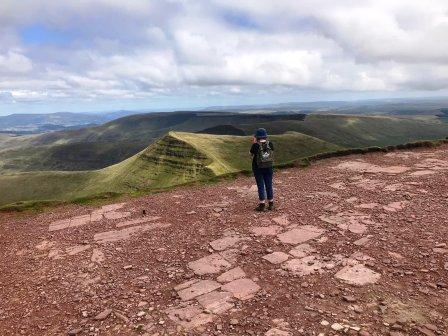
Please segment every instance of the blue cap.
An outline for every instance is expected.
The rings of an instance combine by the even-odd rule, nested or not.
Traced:
[[[266,130],[267,129],[262,128],[258,128],[255,134],[255,136],[258,140],[259,139],[267,138],[268,134]]]

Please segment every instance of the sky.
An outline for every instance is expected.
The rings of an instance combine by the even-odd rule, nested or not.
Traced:
[[[198,108],[206,106],[260,104],[299,101],[328,100],[347,100],[371,98],[448,96],[448,1],[444,0],[159,0],[19,0],[1,0],[0,5],[0,115],[15,113],[40,113],[62,111],[97,111],[127,109],[169,110]]]

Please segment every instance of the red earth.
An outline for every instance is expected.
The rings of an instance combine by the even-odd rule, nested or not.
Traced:
[[[206,186],[181,187],[169,192],[145,196],[106,206],[69,205],[53,208],[43,213],[0,213],[0,335],[328,335],[448,335],[448,214],[447,207],[448,145],[437,148],[351,156],[320,161],[307,168],[294,168],[275,172],[276,211],[258,213],[252,211],[257,203],[253,178],[243,177]]]

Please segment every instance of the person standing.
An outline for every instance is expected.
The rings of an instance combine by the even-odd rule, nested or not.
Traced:
[[[258,190],[259,203],[255,210],[258,211],[264,211],[266,208],[266,198],[268,202],[267,210],[274,210],[273,179],[274,148],[273,143],[268,140],[268,135],[266,129],[260,127],[255,133],[252,146],[250,150],[252,157],[252,169],[256,182]]]

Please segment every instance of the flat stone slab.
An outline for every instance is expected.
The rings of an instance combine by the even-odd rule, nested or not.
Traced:
[[[371,236],[365,236],[367,237],[363,237],[359,239],[352,243],[355,245],[358,246],[364,246],[368,244],[369,244]]]
[[[290,254],[297,258],[302,258],[312,253],[317,252],[315,251],[317,250],[308,244],[305,243],[297,245],[294,249],[293,249],[289,251],[289,255]]]
[[[215,253],[194,261],[188,263],[188,267],[193,270],[195,274],[199,275],[210,274],[214,274],[230,268],[232,265],[218,253]]]
[[[75,255],[84,251],[88,250],[91,246],[89,245],[78,245],[74,246],[66,248],[66,253],[69,255]]]
[[[364,178],[360,178],[362,179],[356,181],[352,183],[353,186],[364,189],[365,190],[371,191],[376,190],[385,186],[386,182],[383,180],[372,179]]]
[[[209,243],[212,248],[216,251],[221,251],[225,250],[234,246],[245,239],[241,237],[237,236],[227,236],[229,237],[224,237],[213,241]]]
[[[235,280],[238,279],[246,277],[246,275],[242,268],[238,267],[236,267],[222,274],[216,278],[216,280],[222,283],[230,282]]]
[[[409,202],[407,201],[395,201],[397,202],[392,202],[385,206],[383,206],[384,210],[391,212],[396,212],[402,210],[406,207]]]
[[[362,203],[364,204],[360,204],[355,206],[356,208],[367,209],[373,209],[379,206],[379,203]]]
[[[413,158],[417,158],[421,157],[421,154],[412,152],[404,151],[402,152],[392,152],[385,154],[386,157],[399,158],[404,159]]]
[[[412,168],[404,166],[390,166],[384,167],[372,164],[362,161],[347,161],[339,164],[335,167],[336,169],[347,170],[363,173],[370,173],[375,174],[379,173],[394,174],[400,174],[408,171]]]
[[[165,312],[171,320],[175,323],[179,325],[186,330],[190,330],[198,327],[204,325],[213,321],[214,315],[204,313],[202,307],[195,305],[186,305],[188,306],[175,307],[165,310]]]
[[[69,228],[82,226],[87,224],[101,220],[104,216],[109,219],[113,219],[122,218],[130,215],[130,212],[116,212],[120,209],[126,204],[124,203],[117,203],[103,206],[99,209],[95,210],[90,214],[77,216],[71,218],[59,220],[54,222],[50,223],[49,227],[49,231],[56,231]]]
[[[401,183],[393,183],[395,184],[391,184],[384,187],[384,190],[387,191],[395,192],[404,189],[405,185]]]
[[[128,239],[132,236],[154,229],[161,228],[165,228],[171,225],[167,223],[152,223],[154,224],[149,224],[138,226],[129,227],[121,230],[115,230],[99,233],[94,235],[94,240],[101,244],[114,242]]]
[[[113,211],[104,213],[105,218],[110,220],[115,219],[119,219],[127,217],[131,215],[131,212],[119,212]]]
[[[283,269],[291,272],[296,275],[303,276],[313,274],[318,271],[325,267],[324,263],[318,260],[317,260],[315,256],[308,256],[303,258],[297,259],[292,259],[285,262],[282,266]]]
[[[233,300],[233,294],[229,292],[223,291],[212,291],[212,292],[202,295],[196,298],[200,305],[206,310],[215,314],[221,314],[225,312],[234,307]]]
[[[256,236],[274,236],[276,235],[282,231],[282,229],[280,226],[276,225],[272,225],[268,226],[262,226],[252,227],[248,229]]]
[[[332,188],[340,190],[345,190],[346,188],[345,183],[343,182],[338,182],[328,185]]]
[[[211,292],[221,287],[221,284],[215,281],[209,280],[201,280],[192,284],[188,287],[184,289],[179,290],[178,293],[179,297],[184,301],[187,301],[193,299],[198,296]]]
[[[318,237],[326,231],[323,229],[315,226],[307,225],[303,225],[283,233],[276,235],[281,242],[289,244],[299,244]]]
[[[266,332],[265,335],[266,336],[292,336],[292,333],[287,331],[282,330],[277,328],[272,328]]]
[[[289,255],[283,252],[274,252],[261,257],[264,259],[268,261],[273,264],[279,264],[285,261],[289,258]]]
[[[367,230],[367,226],[364,224],[355,221],[344,224],[339,225],[337,226],[343,230],[347,230],[353,233],[358,234],[362,234],[366,232]]]
[[[179,291],[183,289],[185,289],[200,281],[200,279],[193,279],[178,285],[174,287],[175,292],[176,291]]]
[[[417,177],[422,176],[426,176],[435,174],[436,172],[432,170],[422,170],[414,172],[413,172],[409,174],[409,175]]]
[[[435,170],[447,170],[448,168],[448,162],[443,160],[433,158],[429,158],[424,160],[420,163],[415,165],[417,167],[425,169],[424,168]]]
[[[245,278],[241,279],[237,279],[222,286],[221,290],[231,292],[235,298],[242,300],[246,300],[252,298],[261,288],[260,286],[250,279]]]
[[[161,219],[161,217],[157,216],[151,216],[153,217],[148,216],[148,217],[139,218],[125,221],[116,224],[116,226],[117,228],[134,225],[156,221]]]
[[[367,224],[376,224],[370,220],[370,215],[366,215],[361,213],[351,213],[343,212],[335,215],[329,216],[324,215],[319,217],[322,221],[330,224],[337,225],[340,229],[345,231],[347,230],[353,233],[360,234],[364,234],[367,230]]]
[[[116,211],[122,208],[127,204],[125,203],[114,203],[116,204],[111,204],[105,205],[100,208],[100,211],[105,212]]]
[[[71,219],[62,219],[64,220],[60,220],[50,223],[49,228],[48,230],[51,232],[60,230],[65,229],[70,227],[70,225]]]
[[[290,222],[287,216],[288,215],[283,215],[275,217],[272,220],[277,224],[282,226],[286,226],[290,224]]]
[[[335,277],[346,282],[350,284],[363,286],[364,285],[376,283],[380,279],[381,275],[374,271],[361,264],[357,264],[352,266],[346,266],[336,273]]]
[[[241,254],[241,251],[238,249],[232,248],[234,249],[229,249],[219,252],[218,252],[220,256],[232,264],[237,262],[238,258]]]
[[[52,242],[50,241],[45,240],[43,241],[34,247],[40,251],[43,251],[48,250],[55,246],[55,242]]]
[[[390,251],[388,251],[388,255],[395,259],[400,260],[402,260],[406,258],[402,255],[398,253]]]

